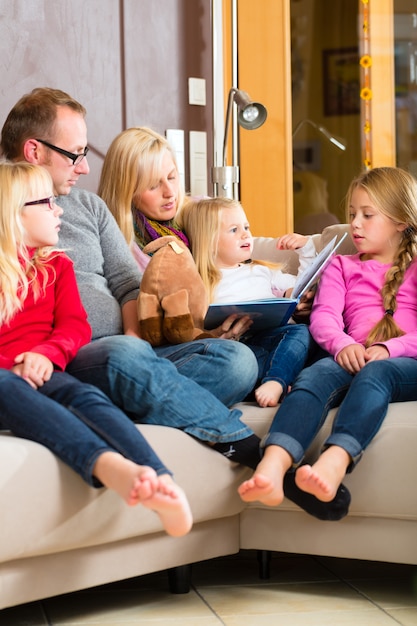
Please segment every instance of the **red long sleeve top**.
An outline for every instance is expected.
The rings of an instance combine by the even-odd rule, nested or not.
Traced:
[[[80,348],[91,341],[91,329],[84,309],[79,294],[72,262],[63,252],[56,253],[47,263],[48,279],[44,294],[34,301],[34,291],[30,288],[22,310],[17,313],[9,324],[0,325],[0,368],[11,369],[14,364],[14,358],[20,353],[30,351],[44,355],[53,363],[56,369],[64,370],[68,363],[73,359]]]

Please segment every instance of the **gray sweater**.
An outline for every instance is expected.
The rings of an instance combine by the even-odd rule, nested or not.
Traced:
[[[57,197],[57,204],[64,209],[61,227],[59,244],[73,260],[82,302],[87,312],[94,339],[123,333],[121,307],[125,302],[137,298],[141,276],[131,252],[115,220],[106,205],[99,196],[89,191],[73,188],[69,195]]]

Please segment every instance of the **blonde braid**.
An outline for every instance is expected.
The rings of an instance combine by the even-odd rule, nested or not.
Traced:
[[[416,249],[415,236],[411,228],[407,228],[404,232],[403,239],[399,247],[398,255],[390,269],[386,272],[385,282],[381,290],[383,302],[383,307],[385,311],[384,317],[376,323],[369,333],[364,346],[368,347],[374,343],[386,341],[392,338],[399,337],[405,334],[403,330],[398,326],[394,320],[393,316],[397,308],[397,294],[400,287],[403,282],[406,271],[410,265],[416,253]]]

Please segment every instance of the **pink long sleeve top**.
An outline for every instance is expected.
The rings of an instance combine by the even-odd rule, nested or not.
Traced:
[[[385,275],[390,266],[374,260],[361,261],[359,254],[336,256],[322,275],[312,308],[310,330],[313,337],[319,345],[336,358],[338,353],[345,347],[354,343],[364,344],[370,330],[383,316],[385,312],[380,291],[385,281]],[[397,292],[397,309],[394,316],[396,322],[406,335],[380,343],[387,348],[391,357],[408,357],[417,358],[417,260],[415,259],[407,270],[402,284]]]
[[[48,262],[48,280],[44,295],[35,300],[31,287],[22,310],[17,313],[9,324],[1,324],[0,329],[0,368],[11,369],[14,364],[14,358],[20,353],[29,351],[39,353],[50,359],[57,369],[64,370],[67,364],[73,359],[80,348],[91,340],[91,328],[87,321],[87,316],[81,302],[75,277],[72,261],[63,253],[56,253]]]

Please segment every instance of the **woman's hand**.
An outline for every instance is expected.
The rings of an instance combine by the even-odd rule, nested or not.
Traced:
[[[25,352],[15,356],[15,364],[11,369],[15,374],[25,379],[32,388],[36,389],[41,386],[50,379],[54,369],[53,363],[45,356],[41,354],[33,352]]]
[[[249,316],[240,317],[237,314],[233,314],[226,318],[226,319],[218,328],[210,330],[216,337],[224,339],[239,340],[243,335],[247,333],[253,322]]]

